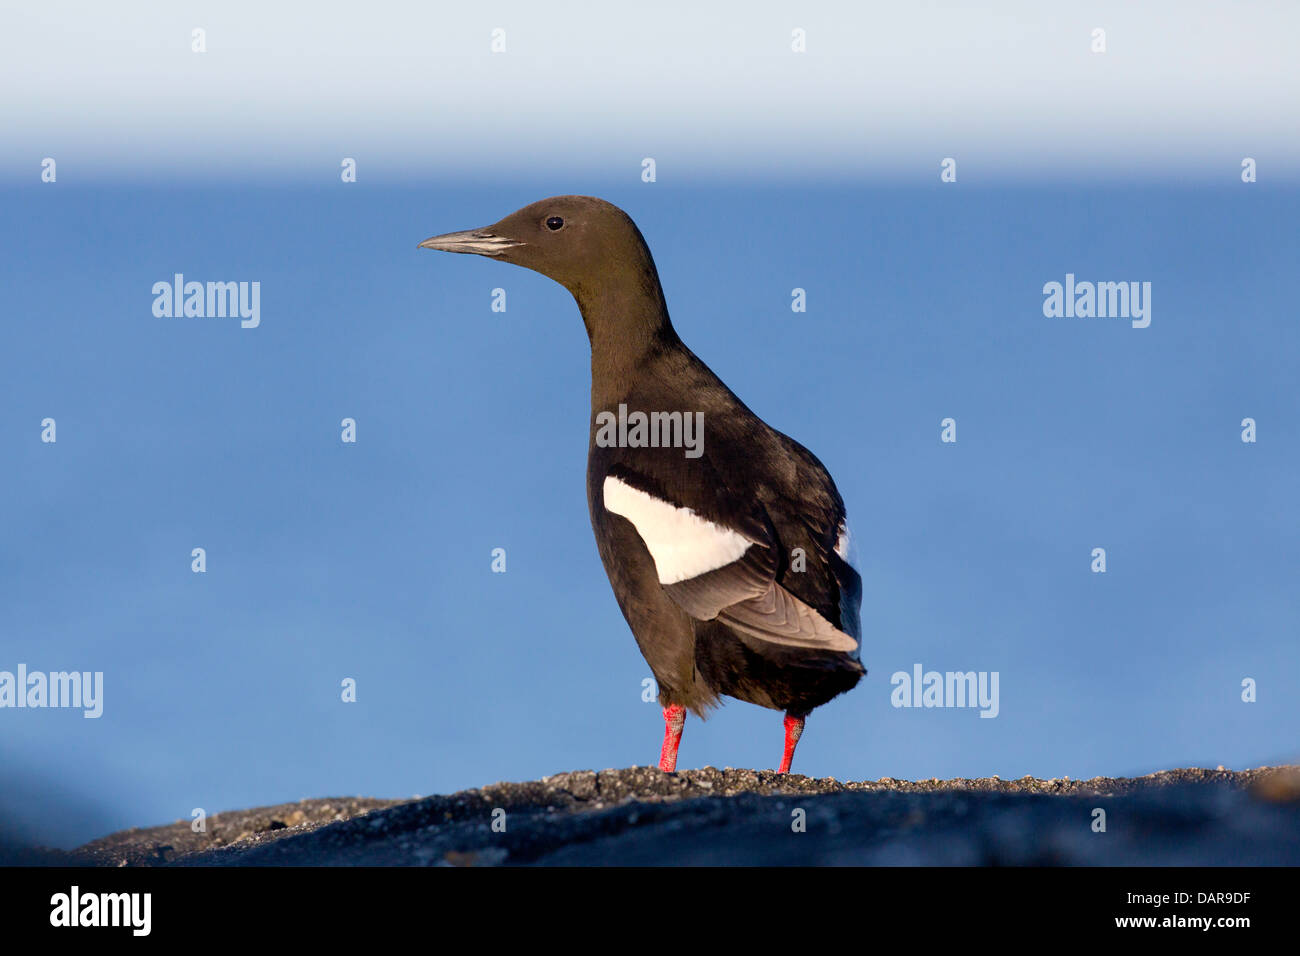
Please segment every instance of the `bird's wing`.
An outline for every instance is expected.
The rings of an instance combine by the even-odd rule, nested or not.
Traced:
[[[765,642],[820,650],[856,653],[859,643],[777,582],[780,544],[772,524],[759,502],[752,502],[748,513],[713,514],[703,501],[693,507],[671,499],[652,479],[621,464],[611,469],[602,484],[604,510],[631,522],[655,563],[660,585],[677,605],[697,620],[720,620],[740,633]]]

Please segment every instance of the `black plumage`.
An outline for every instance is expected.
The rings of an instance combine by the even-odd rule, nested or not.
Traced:
[[[654,261],[637,227],[621,209],[593,197],[561,196],[531,204],[488,228],[434,237],[422,247],[486,255],[542,272],[568,288],[579,305],[592,347],[591,435],[588,459],[588,502],[598,549],[617,601],[657,681],[668,727],[661,767],[674,768],[683,707],[701,715],[724,695],[787,712],[785,770],[809,711],[854,686],[865,672],[859,660],[861,580],[847,559],[845,507],[832,479],[814,455],[755,416],[679,338],[670,321]],[[637,413],[658,415],[663,438],[682,435],[668,426],[669,415],[695,416],[703,426],[700,448],[651,447],[609,427],[612,420]]]

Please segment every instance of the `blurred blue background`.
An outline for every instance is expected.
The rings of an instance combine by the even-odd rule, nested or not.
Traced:
[[[870,670],[857,689],[816,712],[799,747],[794,770],[837,778],[1127,775],[1195,764],[1233,768],[1297,759],[1300,716],[1300,354],[1293,281],[1300,237],[1294,100],[1274,113],[1281,19],[1200,56],[1247,64],[1240,110],[1210,110],[1209,79],[1169,50],[1167,34],[1111,11],[1111,70],[1119,71],[1090,93],[1079,77],[1091,60],[1043,82],[1074,91],[1077,140],[1050,134],[1018,78],[1062,61],[1052,43],[1084,52],[1091,14],[1055,17],[1039,31],[997,20],[982,35],[956,12],[930,49],[919,24],[889,22],[891,41],[932,52],[911,65],[896,60],[896,110],[820,11],[823,39],[841,47],[808,71],[810,87],[782,80],[792,14],[770,14],[774,48],[749,66],[710,60],[689,36],[675,60],[723,83],[697,102],[677,79],[658,91],[658,113],[621,117],[606,140],[571,116],[550,135],[528,97],[478,89],[497,112],[437,110],[402,120],[361,93],[289,110],[338,62],[309,47],[252,52],[220,69],[252,64],[285,87],[260,86],[261,99],[208,80],[167,100],[167,69],[136,58],[74,98],[69,77],[8,103],[13,133],[0,148],[0,669],[104,671],[104,712],[0,709],[0,814],[34,838],[69,846],[115,829],[208,812],[336,794],[404,797],[567,771],[654,763],[663,722],[656,705],[641,700],[648,673],[610,591],[596,554],[585,499],[589,347],[568,292],[533,272],[477,258],[416,250],[433,234],[491,223],[530,201],[567,191],[600,195],[626,208],[654,252],[676,327],[684,339],[764,419],[823,459],[849,506],[865,588],[863,661]],[[780,759],[780,714],[732,701],[706,721],[688,720],[679,766],[772,767]],[[242,330],[237,319],[155,318],[151,287],[178,272],[196,280],[261,282],[261,327]],[[892,708],[890,674],[925,669],[999,671],[1001,713]],[[1042,316],[1044,282],[1150,281],[1153,321]],[[65,50],[41,9],[10,35],[11,53]],[[809,99],[807,127],[785,122],[806,96],[840,90],[875,106],[872,120]],[[406,91],[419,57],[348,62]],[[512,47],[510,69],[564,61],[562,41]],[[950,57],[987,74],[952,74],[952,99],[915,81]],[[1155,118],[1103,109],[1189,83]],[[190,19],[144,20],[188,55]],[[257,20],[231,18],[217,38],[264,36]],[[391,31],[360,30],[355,43],[380,50]],[[632,56],[610,89],[645,80]],[[958,157],[958,183],[939,183],[939,159]],[[1260,181],[1238,178],[1242,156],[1258,156]],[[357,156],[358,182],[337,178],[341,156]],[[43,156],[59,160],[56,183],[39,182]],[[959,442],[942,444],[939,421],[956,418]],[[655,183],[640,182],[642,156],[658,157]],[[764,114],[764,83],[790,95]],[[1092,548],[1106,548],[1108,573],[1090,573]],[[41,420],[57,419],[58,443],[40,442]],[[190,572],[191,549],[207,549],[207,573]],[[341,419],[355,418],[359,441],[340,442]],[[506,574],[491,573],[491,549],[507,549]],[[792,313],[791,289],[807,289],[808,312]],[[1256,444],[1240,441],[1242,418],[1258,422]],[[1241,680],[1258,681],[1258,702],[1241,702]],[[358,700],[340,702],[340,681],[354,678]],[[970,112],[969,86],[997,117]],[[504,288],[506,313],[491,312],[492,289]],[[748,106],[710,114],[712,98]],[[1134,54],[1138,34],[1164,45]]]
[[[119,827],[313,795],[431,793],[566,770],[653,763],[662,726],[656,706],[640,699],[646,669],[613,600],[590,535],[584,487],[589,385],[586,335],[569,294],[543,277],[500,263],[415,249],[431,233],[486,224],[548,191],[542,182],[488,188],[173,189],[23,188],[3,194],[16,224],[3,239],[8,311],[2,355],[5,533],[0,558],[0,669],[103,670],[104,717],[54,710],[1,710],[5,766],[94,796]],[[864,577],[865,682],[812,716],[795,769],[840,778],[1123,774],[1191,764],[1238,767],[1295,756],[1297,717],[1297,332],[1289,274],[1300,248],[1294,229],[1300,198],[1294,189],[984,189],[936,184],[928,189],[604,186],[597,190],[636,217],[654,251],[679,333],[758,414],[820,455],[847,499]],[[687,723],[681,766],[771,766],[779,758],[780,715],[733,701],[708,721]],[[242,330],[237,319],[153,317],[151,285],[178,270],[193,278],[261,281],[261,327]],[[1043,317],[1041,286],[1065,275],[1152,281],[1152,323]],[[1002,713],[891,708],[889,675],[919,662],[927,669],[999,671]],[[957,419],[958,443],[941,444],[939,421]],[[1239,441],[1244,416],[1258,420],[1258,444]],[[1108,573],[1090,573],[1092,548],[1107,548]],[[1259,681],[1258,703],[1240,702],[1242,678]],[[358,703],[340,702],[342,678],[358,680]],[[39,442],[44,417],[58,420],[57,444]],[[340,442],[342,418],[357,419],[358,443]],[[793,287],[807,289],[808,313],[790,312]],[[192,547],[207,549],[207,573],[191,573]],[[507,573],[491,573],[492,548],[507,549]],[[507,312],[489,309],[495,287],[507,290]]]

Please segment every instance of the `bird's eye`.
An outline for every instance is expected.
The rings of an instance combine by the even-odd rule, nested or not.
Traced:
[[[555,231],[563,227],[565,221],[560,217],[554,216],[546,219],[546,225],[550,230]]]

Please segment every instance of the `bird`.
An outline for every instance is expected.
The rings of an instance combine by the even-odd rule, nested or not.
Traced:
[[[420,248],[488,257],[538,272],[567,288],[577,303],[591,346],[591,416],[587,471],[588,506],[597,548],[618,605],[656,682],[665,725],[658,769],[674,773],[687,712],[703,718],[726,697],[784,712],[781,774],[788,773],[809,712],[856,685],[867,672],[860,660],[861,577],[850,559],[850,535],[843,500],[825,466],[807,448],[763,422],[684,344],[672,324],[655,263],[644,237],[630,216],[613,203],[591,196],[563,195],[529,204],[490,226],[438,235],[419,243]]]

